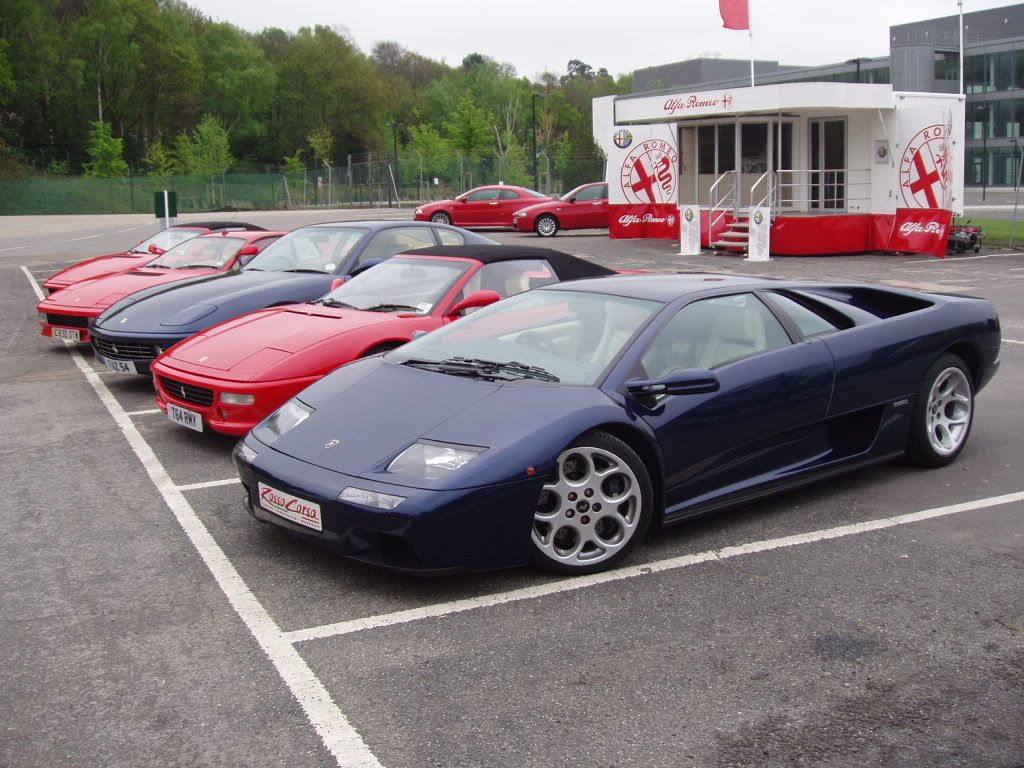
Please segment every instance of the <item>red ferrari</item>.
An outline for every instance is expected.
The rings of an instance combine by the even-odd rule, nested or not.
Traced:
[[[42,335],[77,342],[88,342],[90,338],[88,326],[90,320],[124,297],[142,290],[177,283],[184,280],[238,269],[265,247],[286,233],[282,231],[257,230],[253,231],[221,231],[193,237],[154,258],[151,253],[146,264],[129,270],[81,281],[49,296],[37,305]]]
[[[513,214],[520,209],[551,198],[533,190],[517,186],[501,185],[489,185],[475,188],[451,200],[445,200],[429,203],[417,208],[414,214],[415,220],[447,224],[463,227],[511,227],[513,223]]]
[[[561,252],[540,248],[493,245],[437,246],[393,257],[361,273],[315,302],[268,308],[230,320],[180,342],[163,353],[152,364],[157,403],[171,421],[201,432],[207,426],[214,431],[241,436],[303,389],[340,366],[356,359],[388,351],[411,340],[414,334],[440,328],[475,309],[531,288],[568,279],[613,274],[609,269]]]
[[[519,210],[513,214],[512,223],[513,229],[523,232],[533,232],[542,237],[552,237],[560,230],[602,228],[609,228],[608,209],[608,184],[604,182],[583,184],[557,199],[538,203]]]
[[[263,231],[262,227],[242,222],[216,221],[206,221],[171,226],[142,241],[128,252],[92,257],[57,272],[43,283],[43,288],[50,294],[83,280],[124,272],[143,265],[153,258],[191,238],[211,232],[236,230]]]

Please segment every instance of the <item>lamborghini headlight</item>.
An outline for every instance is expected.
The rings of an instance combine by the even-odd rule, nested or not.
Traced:
[[[428,479],[438,479],[462,467],[480,455],[487,448],[442,443],[421,440],[410,446],[392,461],[387,468],[388,472],[413,476]]]
[[[269,417],[266,424],[267,428],[279,438],[305,420],[312,413],[312,409],[297,400],[291,399]]]

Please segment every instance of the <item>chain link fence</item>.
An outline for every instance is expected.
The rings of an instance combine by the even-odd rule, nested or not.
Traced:
[[[176,191],[179,213],[324,207],[329,208],[390,206],[411,207],[422,202],[450,198],[476,186],[501,182],[534,187],[533,169],[521,158],[501,157],[469,158],[462,155],[428,158],[414,151],[401,150],[396,163],[388,156],[363,155],[356,161],[349,156],[344,164],[288,172],[223,174],[212,176],[132,176],[116,178],[102,178],[46,175],[28,178],[0,179],[0,215],[140,213],[152,213],[155,192]],[[554,161],[542,150],[537,153],[537,190],[555,196],[580,183],[604,179],[603,158],[591,156],[570,159],[578,179],[561,179]]]

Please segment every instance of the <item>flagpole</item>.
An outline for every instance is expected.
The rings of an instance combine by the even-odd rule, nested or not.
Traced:
[[[747,0],[748,14],[748,33],[750,44],[750,73],[751,87],[755,87],[754,60],[754,49],[753,42],[751,5],[752,4],[751,0]],[[962,70],[962,63],[961,65],[961,72]]]
[[[959,16],[959,94],[964,95],[964,47],[963,4],[963,0],[958,0]]]

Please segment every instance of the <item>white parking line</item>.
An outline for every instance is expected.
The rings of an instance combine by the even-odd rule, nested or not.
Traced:
[[[1001,340],[1005,343],[1016,344],[1024,344],[1024,341],[1009,339],[1005,339],[1005,338]]]
[[[593,575],[574,578],[543,585],[379,615],[287,632],[284,636],[293,643],[342,635],[373,628],[379,628],[556,594],[691,566],[712,561],[719,561],[738,556],[844,537],[940,517],[1024,500],[1024,491],[887,518],[783,537],[759,541],[667,559]]]
[[[124,415],[131,417],[161,413],[163,412],[157,408],[155,409],[148,409],[128,412]]]
[[[122,229],[111,231],[62,240],[49,242],[24,244],[10,247],[0,248],[0,252],[6,252],[31,248],[46,247],[76,242],[104,237],[108,237],[115,234],[125,233],[152,226],[152,222],[147,222]],[[25,267],[21,268],[27,272]]]
[[[945,259],[934,257],[924,260],[912,260],[903,262],[907,264],[921,264],[926,263],[933,264],[948,264],[962,261],[971,260],[1010,256],[1021,256],[1021,252],[1008,252],[1004,253],[983,254],[972,256],[958,256],[954,258]]]
[[[382,768],[380,763],[331,698],[329,693],[245,583],[181,492],[173,483],[157,457],[110,391],[72,343],[64,343],[75,363],[113,418],[155,486],[174,515],[232,606],[271,661],[338,765],[347,768]],[[39,286],[23,266],[25,274],[37,295],[42,298]]]
[[[178,491],[186,491],[237,484],[241,482],[239,478],[232,478],[232,479],[209,481],[175,486]]]

